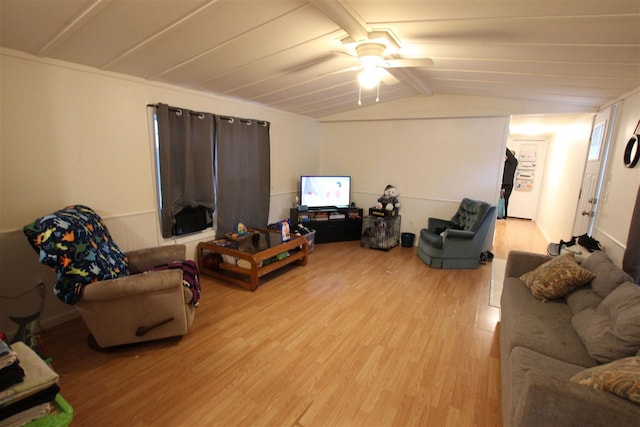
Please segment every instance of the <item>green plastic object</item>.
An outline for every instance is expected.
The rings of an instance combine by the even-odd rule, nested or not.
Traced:
[[[69,426],[73,418],[73,409],[69,403],[63,398],[61,394],[57,394],[55,400],[56,411],[42,418],[30,422],[24,425],[30,427],[64,427]]]

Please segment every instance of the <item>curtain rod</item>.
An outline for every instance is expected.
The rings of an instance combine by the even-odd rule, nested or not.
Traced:
[[[200,119],[204,119],[206,113],[199,112],[193,111],[189,111],[190,116],[191,115],[196,116]],[[183,111],[182,109],[175,107],[168,106],[168,110],[174,112],[179,116],[181,116]],[[147,107],[152,107],[156,108],[159,106],[156,104],[147,104]]]
[[[236,119],[237,118],[224,116],[216,115],[221,119],[226,120],[230,123],[233,123]],[[176,107],[169,106],[168,109],[177,113],[180,115],[182,114],[182,110]],[[190,111],[190,114],[198,116],[200,119],[204,118],[205,113]],[[251,119],[237,119],[242,123],[249,125],[253,124]],[[256,120],[256,123],[265,127],[269,124],[267,121]],[[147,107],[152,107],[156,108],[159,106],[156,104],[147,104]]]
[[[252,123],[252,120],[246,119],[238,119],[233,117],[219,116],[217,116],[221,119],[226,120],[230,123],[234,123],[234,120],[238,120],[242,123],[249,125],[253,124]],[[269,124],[267,123],[269,122],[256,120],[256,123],[265,127]]]

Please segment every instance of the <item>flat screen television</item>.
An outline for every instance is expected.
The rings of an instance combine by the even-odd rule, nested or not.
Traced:
[[[333,208],[344,208],[350,205],[351,176],[301,176],[300,181],[300,204],[310,209]]]

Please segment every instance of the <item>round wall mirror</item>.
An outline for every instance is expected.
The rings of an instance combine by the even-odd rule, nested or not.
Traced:
[[[631,137],[626,146],[624,154],[624,163],[626,167],[631,168],[635,167],[638,162],[640,158],[639,140],[640,136],[639,135],[635,135]]]

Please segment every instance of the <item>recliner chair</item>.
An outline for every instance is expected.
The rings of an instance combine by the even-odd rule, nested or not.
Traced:
[[[50,267],[56,272],[58,280],[54,286],[54,294],[65,303],[74,304],[91,333],[90,342],[101,348],[111,347],[158,339],[185,335],[192,324],[199,297],[199,287],[197,269],[192,261],[186,261],[186,246],[174,245],[131,251],[125,255],[113,241],[101,218],[91,208],[76,204],[39,218],[22,229],[39,257],[40,262]]]
[[[431,267],[446,269],[470,269],[479,267],[481,253],[486,250],[488,233],[493,227],[496,217],[496,207],[486,202],[463,198],[455,215],[449,220],[429,218],[427,228],[421,230],[418,243],[417,254],[419,258]]]
[[[84,287],[80,298],[76,304],[77,309],[91,333],[91,339],[102,348],[185,335],[193,323],[195,312],[192,291],[183,284],[183,272],[181,268],[153,271],[153,267],[185,260],[186,245],[171,245],[167,246],[127,252],[131,274],[126,276],[92,283]]]

